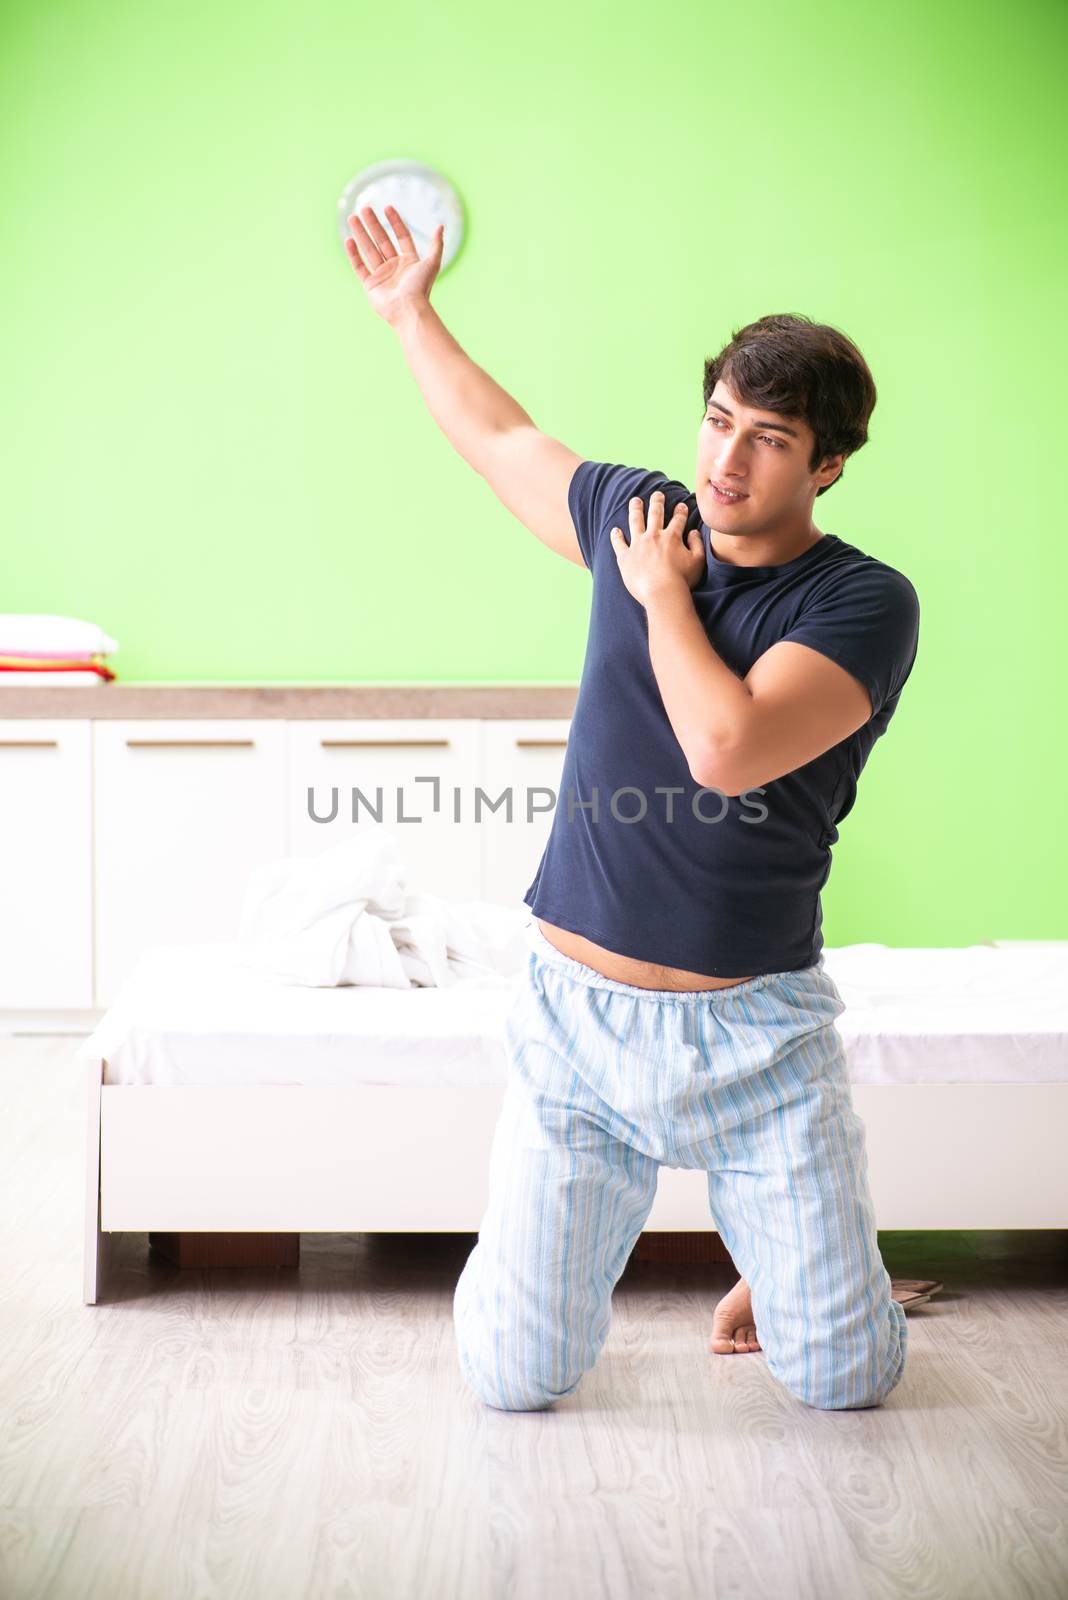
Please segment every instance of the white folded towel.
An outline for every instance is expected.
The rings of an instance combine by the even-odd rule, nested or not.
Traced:
[[[431,895],[407,893],[408,868],[398,840],[390,830],[379,826],[314,857],[287,857],[254,868],[246,889],[239,926],[240,964],[307,986],[369,985],[406,988],[412,985],[451,987],[466,983],[492,987],[511,987],[527,953],[531,913],[526,906],[511,907],[478,900],[456,902]]]
[[[14,688],[35,690],[39,688],[48,688],[74,685],[95,686],[105,686],[106,680],[94,671],[53,671],[23,671],[17,670],[4,672],[0,679],[0,689]]]
[[[120,645],[95,623],[78,618],[55,614],[0,613],[0,653],[23,653],[35,655],[85,657],[97,654],[115,654]]]

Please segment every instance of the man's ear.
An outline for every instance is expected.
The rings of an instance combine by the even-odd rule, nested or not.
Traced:
[[[817,474],[825,474],[820,487],[830,486],[840,476],[846,457],[844,452],[825,457],[817,469]]]

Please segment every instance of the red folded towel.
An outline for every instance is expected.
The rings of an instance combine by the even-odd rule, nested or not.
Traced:
[[[35,673],[69,672],[73,670],[94,672],[105,681],[113,681],[117,675],[102,661],[96,658],[66,659],[45,659],[31,660],[27,658],[15,659],[8,656],[0,656],[0,672],[4,673],[25,675]]]

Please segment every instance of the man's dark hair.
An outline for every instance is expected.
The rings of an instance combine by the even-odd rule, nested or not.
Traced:
[[[734,332],[730,341],[716,357],[705,360],[704,395],[706,410],[717,381],[722,379],[743,404],[803,420],[815,435],[808,470],[815,471],[826,456],[853,454],[868,441],[867,425],[878,396],[869,367],[858,349],[841,331],[798,314],[770,314]],[[817,490],[817,497],[841,479],[845,466],[835,479]]]

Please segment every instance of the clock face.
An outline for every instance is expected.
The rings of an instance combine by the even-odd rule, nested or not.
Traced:
[[[444,224],[443,256],[440,272],[445,271],[459,250],[464,230],[463,211],[457,194],[447,179],[434,169],[414,161],[394,160],[364,169],[349,182],[338,202],[338,226],[343,241],[351,236],[347,217],[370,205],[395,244],[396,238],[386,215],[386,205],[394,206],[410,232],[419,255],[424,256],[429,249],[435,228]]]

